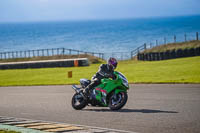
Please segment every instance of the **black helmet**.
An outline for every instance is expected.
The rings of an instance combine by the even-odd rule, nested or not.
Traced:
[[[110,57],[107,62],[107,63],[113,70],[116,69],[118,63],[116,59],[111,57]]]

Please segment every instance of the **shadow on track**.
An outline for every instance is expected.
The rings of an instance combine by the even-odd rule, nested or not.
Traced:
[[[145,109],[122,109],[117,111],[113,111],[109,109],[85,109],[81,111],[88,111],[103,112],[115,112],[130,113],[179,113],[175,111],[167,111],[159,110]]]

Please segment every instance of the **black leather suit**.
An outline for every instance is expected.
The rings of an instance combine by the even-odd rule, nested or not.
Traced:
[[[115,71],[111,68],[110,68],[108,64],[101,64],[98,71],[92,78],[92,82],[87,86],[86,91],[86,92],[90,93],[88,92],[91,92],[92,89],[101,83],[101,79],[106,78],[113,78],[114,80],[115,76],[113,72]]]

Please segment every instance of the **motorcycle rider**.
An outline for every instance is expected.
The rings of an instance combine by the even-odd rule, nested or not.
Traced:
[[[90,92],[92,92],[93,88],[95,87],[101,83],[101,79],[106,78],[110,78],[114,79],[116,78],[114,74],[114,69],[116,69],[118,63],[116,59],[111,57],[111,58],[108,59],[107,64],[101,64],[97,73],[93,76],[90,84],[86,87],[85,91],[85,95],[88,96],[89,96]]]

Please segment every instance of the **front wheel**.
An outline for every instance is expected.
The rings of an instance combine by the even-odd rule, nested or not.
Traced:
[[[74,94],[74,96],[72,98],[72,102],[71,103],[73,108],[77,110],[80,110],[84,108],[87,104],[86,100],[84,100],[83,96],[79,93],[78,93]]]
[[[128,98],[127,92],[119,92],[118,94],[112,93],[114,94],[110,97],[109,102],[109,108],[112,110],[118,110],[122,108],[126,103]]]

